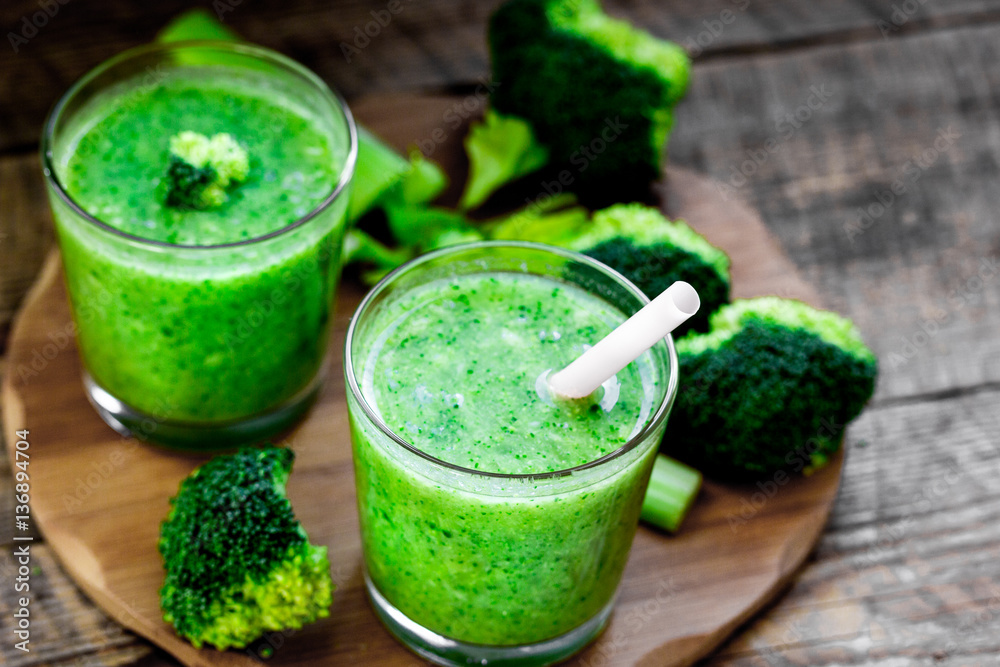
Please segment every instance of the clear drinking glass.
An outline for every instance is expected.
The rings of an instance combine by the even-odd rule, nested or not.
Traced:
[[[318,390],[327,349],[335,288],[338,280],[348,190],[357,153],[356,128],[345,102],[309,70],[277,53],[249,45],[208,42],[190,42],[137,48],[103,63],[76,83],[55,106],[43,130],[42,160],[62,256],[88,397],[105,421],[118,430],[159,444],[192,449],[222,448],[265,438],[287,428],[305,412]],[[67,188],[69,164],[78,143],[100,110],[130,95],[152,93],[174,77],[204,80],[209,88],[219,82],[264,94],[326,138],[335,161],[325,198],[278,230],[237,241],[202,245],[165,242],[127,233],[103,221],[99,212],[85,210]]]
[[[574,284],[630,317],[649,301],[641,291],[612,269],[583,255],[531,243],[487,242],[451,247],[427,254],[393,272],[371,291],[355,313],[345,341],[345,371],[367,589],[375,611],[388,629],[410,649],[440,665],[544,665],[570,656],[596,637],[606,625],[633,539],[648,478],[677,389],[677,360],[672,340],[667,336],[640,359],[656,380],[646,421],[623,446],[581,466],[542,474],[507,474],[484,472],[443,461],[423,451],[389,428],[373,396],[375,359],[399,314],[393,309],[401,296],[438,278],[465,274],[509,272],[545,277],[557,285]],[[456,368],[462,353],[462,331],[454,331]],[[413,365],[414,382],[419,379],[421,364]]]

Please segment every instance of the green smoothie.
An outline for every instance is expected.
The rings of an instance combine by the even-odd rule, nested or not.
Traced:
[[[330,112],[298,89],[293,76],[268,66],[186,65],[182,58],[110,84],[77,108],[54,143],[52,161],[59,183],[70,200],[105,226],[136,238],[126,238],[83,218],[55,194],[52,199],[82,359],[94,383],[130,409],[160,421],[199,425],[239,422],[271,411],[313,387],[325,353],[344,225],[345,196],[324,207],[340,181],[350,143],[346,119],[341,128],[331,128]],[[166,194],[171,138],[185,131],[210,136],[226,132],[249,156],[249,173],[222,205],[202,210],[169,206]]]
[[[341,169],[328,136],[306,110],[285,105],[254,79],[227,80],[225,68],[176,68],[155,86],[143,85],[143,79],[121,83],[92,104],[85,118],[81,118],[79,138],[65,146],[65,164],[60,174],[67,191],[88,213],[124,232],[147,239],[183,245],[213,245],[251,239],[281,229],[312,211],[331,193]],[[186,130],[208,135],[228,132],[251,156],[251,174],[225,205],[207,210],[179,209],[166,205],[163,189],[168,163],[170,138]]]
[[[355,403],[351,409],[357,489],[366,567],[372,583],[391,604],[423,626],[446,637],[473,644],[504,645],[532,644],[562,635],[597,615],[612,599],[628,555],[656,446],[641,445],[597,468],[547,478],[486,476],[452,470],[414,455],[376,430]],[[356,359],[362,396],[392,431],[429,457],[473,471],[519,475],[542,475],[587,464],[617,451],[647,427],[664,398],[666,379],[650,352],[622,370],[600,398],[576,402],[554,401],[538,388],[545,371],[562,368],[627,318],[616,307],[574,285],[548,277],[504,272],[488,272],[434,279],[388,299],[375,310]]]

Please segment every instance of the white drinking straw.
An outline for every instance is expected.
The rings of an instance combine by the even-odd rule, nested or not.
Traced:
[[[700,299],[695,289],[687,282],[679,281],[674,283],[647,305],[563,369],[552,375],[549,380],[549,388],[555,395],[566,398],[582,398],[591,394],[607,380],[696,313],[700,306]]]

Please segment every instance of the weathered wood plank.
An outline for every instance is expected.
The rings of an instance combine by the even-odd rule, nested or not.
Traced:
[[[16,494],[15,484],[9,459],[5,457],[0,463],[0,532],[0,548],[8,552],[16,542],[12,539],[15,535],[23,537],[30,537],[34,540],[41,540],[41,535],[36,522],[30,515],[30,502],[29,509],[28,531],[21,531],[16,529],[16,516],[23,516],[23,511],[19,513],[15,496]],[[0,446],[6,448],[5,435],[0,431]],[[5,595],[9,593],[11,589],[5,589]],[[15,424],[14,429],[20,428],[20,425]],[[30,472],[30,457],[28,469],[26,472]],[[4,369],[0,368],[0,378]]]
[[[275,0],[202,0],[201,7],[221,9],[223,19],[253,41],[276,48],[302,61],[351,97],[363,93],[434,88],[472,81],[488,74],[484,21],[497,2],[430,0],[400,0],[398,13],[388,13],[388,0],[349,0],[332,5],[322,0],[301,0],[292,4]],[[793,0],[681,0],[666,6],[653,0],[606,0],[609,11],[643,25],[656,34],[682,43],[700,59],[842,41],[877,40],[942,26],[994,20],[1000,15],[999,0],[962,0],[946,3],[846,0],[808,4]],[[62,92],[91,67],[124,49],[147,42],[171,17],[192,5],[180,0],[147,3],[95,0],[7,0],[0,9],[6,44],[0,49],[0,100],[8,101],[0,107],[0,151],[36,144],[44,115]],[[894,14],[894,5],[913,9]],[[899,31],[879,29],[891,25],[899,24]],[[42,6],[50,7],[51,17],[45,16]],[[386,25],[367,25],[378,18]],[[34,18],[42,27],[29,26]],[[374,36],[366,39],[365,28]]]
[[[990,665],[1000,651],[1000,490],[1000,450],[998,446],[1000,390],[992,389],[947,399],[870,409],[850,429],[851,444],[838,500],[815,557],[777,607],[752,624],[706,664],[715,665],[866,665],[919,664]]]
[[[998,55],[1000,26],[989,25],[830,48],[707,63],[697,69],[691,92],[681,104],[670,150],[673,163],[707,172],[721,182],[720,198],[745,197],[757,208],[795,261],[831,305],[855,319],[883,362],[877,400],[973,386],[1000,379],[1000,232],[1000,190],[989,185],[1000,179],[1000,121]]]
[[[52,242],[52,225],[39,160],[35,154],[0,158],[0,350],[3,349],[8,325],[23,295],[33,282],[43,259]]]
[[[0,615],[4,620],[4,640],[0,645],[0,662],[11,667],[32,667],[42,665],[80,665],[107,667],[134,663],[153,651],[148,644],[112,621],[87,600],[62,570],[49,548],[42,543],[31,543],[30,548],[30,573],[26,582],[31,588],[29,640],[27,652],[15,648],[11,622],[14,614],[19,608],[17,594],[14,589],[20,566],[11,549],[5,548],[0,552],[0,584],[5,592],[0,598]]]

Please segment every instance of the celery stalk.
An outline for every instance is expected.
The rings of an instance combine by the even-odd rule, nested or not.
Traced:
[[[640,518],[646,522],[671,532],[677,532],[700,489],[703,477],[697,470],[661,454],[656,456],[650,480],[643,503]]]

